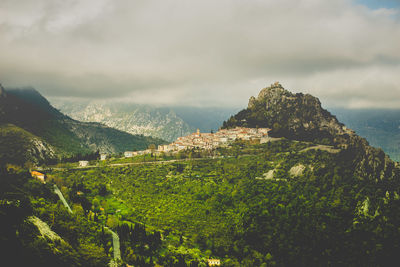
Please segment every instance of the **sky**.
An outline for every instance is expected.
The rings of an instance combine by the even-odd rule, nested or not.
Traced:
[[[400,108],[400,1],[392,0],[381,1],[365,0],[205,0],[199,1],[177,0],[0,0],[0,82],[5,88],[32,86],[49,98],[64,98],[117,99],[139,103],[166,105],[245,107],[249,98],[276,81],[292,92],[310,93],[319,98],[325,107],[367,108]]]

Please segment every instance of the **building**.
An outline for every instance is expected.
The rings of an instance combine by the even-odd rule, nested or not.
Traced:
[[[253,128],[237,127],[232,129],[222,129],[214,133],[201,133],[198,128],[196,132],[186,136],[178,137],[176,141],[168,145],[160,146],[158,147],[158,151],[171,152],[169,151],[175,152],[186,149],[198,148],[202,149],[211,150],[218,147],[227,145],[235,140],[240,139],[247,141],[255,140],[255,141],[263,139],[264,143],[268,137],[268,132],[271,130],[267,128]]]
[[[89,162],[87,161],[79,161],[79,166],[81,167],[85,167],[89,165]]]
[[[208,259],[208,265],[211,266],[220,266],[220,264],[221,264],[219,259]]]
[[[126,151],[125,150],[124,155],[126,158],[133,157],[134,156],[134,152],[132,151]]]
[[[106,160],[107,156],[107,154],[100,154],[100,160]]]
[[[45,174],[35,171],[32,171],[31,174],[32,177],[37,179],[44,183],[45,181]]]

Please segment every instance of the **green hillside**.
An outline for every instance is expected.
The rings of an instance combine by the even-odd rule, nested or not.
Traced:
[[[83,123],[72,119],[64,115],[50,105],[48,101],[35,90],[31,88],[25,89],[12,89],[5,91],[2,87],[2,93],[0,99],[0,125],[5,125],[1,128],[3,132],[10,124],[23,130],[25,135],[29,133],[42,143],[46,144],[43,148],[38,147],[34,148],[43,152],[41,157],[35,159],[35,153],[31,153],[34,162],[43,162],[50,159],[69,157],[76,155],[84,155],[99,151],[103,153],[120,153],[127,150],[138,150],[147,148],[151,144],[159,144],[165,142],[160,139],[138,135],[133,135],[96,123]],[[17,143],[22,143],[18,147],[22,149],[27,147],[23,145],[27,142],[28,138],[17,135],[15,139],[10,143],[3,140],[1,154],[4,155],[8,154],[15,149],[11,145]],[[9,133],[4,132],[1,134],[9,136]],[[23,139],[18,141],[18,137]]]
[[[262,90],[257,98],[250,99],[248,108],[231,117],[223,126],[270,127],[274,138],[262,144],[256,140],[237,140],[227,146],[208,151],[194,149],[172,154],[165,153],[126,160],[109,160],[83,168],[76,168],[77,164],[66,164],[69,168],[53,168],[46,171],[47,184],[41,184],[29,179],[26,171],[0,168],[0,221],[7,225],[0,229],[5,231],[0,240],[1,245],[13,244],[2,258],[16,259],[12,251],[19,251],[35,262],[65,266],[104,266],[112,258],[113,252],[110,237],[105,234],[103,225],[119,234],[121,263],[136,266],[207,266],[207,259],[220,259],[222,266],[391,266],[400,260],[400,167],[381,150],[374,148],[321,107],[319,100],[309,95],[293,94],[276,84]],[[69,214],[49,189],[54,182],[59,187],[72,207],[73,214]],[[53,238],[44,238],[38,232],[46,223],[51,229]],[[26,264],[25,258],[18,258],[19,262]],[[107,165],[118,161],[120,165]]]
[[[400,240],[399,219],[400,190],[399,169],[395,171],[395,179],[387,179],[377,182],[358,175],[353,167],[357,160],[351,151],[330,149],[310,143],[282,140],[260,145],[237,143],[233,147],[214,152],[225,156],[217,159],[195,159],[196,152],[188,152],[185,156],[191,155],[191,160],[165,164],[146,164],[129,167],[106,167],[88,170],[60,171],[51,173],[63,185],[70,188],[69,195],[74,196],[78,190],[84,191],[88,200],[93,204],[91,212],[99,214],[99,207],[106,209],[107,218],[102,220],[111,227],[136,222],[144,223],[147,227],[183,237],[180,242],[171,244],[181,253],[173,257],[182,257],[188,266],[193,262],[204,262],[204,258],[220,258],[225,266],[386,266],[398,257],[400,249],[396,242]],[[130,264],[136,264],[129,252],[135,251],[135,243],[127,242],[122,251],[123,259]],[[169,252],[155,251],[151,259],[156,263],[164,265],[172,248]],[[147,257],[137,251],[136,256]]]
[[[40,138],[14,125],[10,124],[2,124],[0,127],[0,162],[4,162],[21,165],[24,165],[24,163],[29,162],[37,163],[44,162],[54,157],[54,152],[50,146],[40,141]]]

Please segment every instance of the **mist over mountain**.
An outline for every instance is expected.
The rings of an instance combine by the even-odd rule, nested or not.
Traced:
[[[21,163],[28,161],[36,163],[58,158],[72,156],[78,154],[86,154],[98,151],[105,153],[119,153],[128,150],[143,149],[147,148],[149,144],[158,144],[164,142],[163,140],[146,137],[142,135],[134,135],[96,123],[81,122],[74,120],[55,109],[39,92],[32,88],[14,89],[5,89],[1,87],[0,96],[0,119],[1,133],[2,137],[0,142],[1,154],[1,159]]]
[[[178,137],[186,135],[199,129],[203,132],[215,131],[221,126],[222,122],[237,110],[233,108],[193,107],[176,106],[168,107],[159,107],[148,104],[139,104],[114,101],[107,102],[103,101],[93,101],[60,99],[51,99],[52,104],[61,111],[76,120],[87,122],[98,122],[117,129],[133,134],[141,134],[160,138],[170,141],[174,141]]]

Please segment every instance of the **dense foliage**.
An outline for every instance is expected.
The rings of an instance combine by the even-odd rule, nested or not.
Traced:
[[[81,207],[74,207],[75,214],[70,214],[62,205],[54,193],[50,184],[43,184],[31,178],[29,173],[15,166],[8,165],[8,169],[1,167],[0,174],[0,248],[0,254],[3,262],[13,266],[106,266],[110,259],[105,250],[101,240],[111,240],[110,235],[104,236],[101,226],[87,219],[83,212]],[[50,230],[46,232],[49,228],[61,237],[52,237]],[[35,219],[44,222],[38,225],[34,223]]]
[[[346,150],[336,153],[321,150],[308,143],[283,140],[261,145],[251,145],[237,142],[232,148],[219,151],[224,157],[197,160],[189,156],[186,160],[172,163],[146,164],[123,167],[106,167],[75,171],[59,171],[52,173],[58,183],[74,190],[70,195],[75,195],[76,191],[83,190],[94,215],[102,208],[106,218],[97,217],[113,228],[131,222],[140,222],[164,235],[164,247],[152,253],[141,253],[134,249],[135,245],[127,243],[123,251],[123,259],[129,263],[134,263],[130,256],[131,248],[135,255],[150,262],[165,263],[162,255],[171,254],[173,245],[181,253],[174,256],[175,265],[181,259],[188,264],[193,260],[201,264],[208,257],[222,258],[224,266],[301,266],[320,265],[335,266],[339,265],[354,266],[386,266],[400,255],[400,236],[399,179],[369,180],[359,176],[354,171],[354,151]],[[293,175],[292,168],[300,165],[305,167],[301,174]],[[176,240],[177,235],[180,241],[169,245],[168,240]],[[265,174],[272,170],[274,174],[272,179]],[[126,232],[133,232],[124,226]]]

